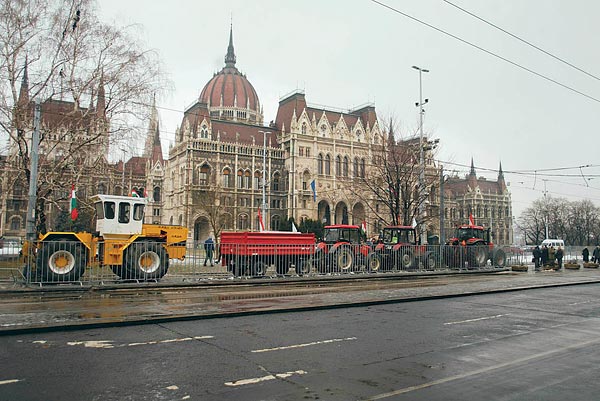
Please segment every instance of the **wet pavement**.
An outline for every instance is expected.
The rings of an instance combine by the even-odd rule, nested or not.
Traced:
[[[528,272],[489,272],[485,274],[434,274],[430,273],[394,276],[386,275],[358,276],[352,280],[344,276],[289,280],[242,280],[176,285],[165,280],[158,285],[79,287],[47,287],[39,289],[10,285],[0,286],[0,335],[21,332],[165,322],[169,321],[234,316],[252,313],[272,313],[280,311],[321,309],[339,307],[362,306],[372,304],[402,302],[415,300],[521,290],[533,288],[596,283],[600,284],[600,270],[588,269],[534,272],[530,267]]]

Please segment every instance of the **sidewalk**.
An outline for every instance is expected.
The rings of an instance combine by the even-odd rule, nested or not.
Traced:
[[[529,272],[518,273],[510,272],[479,274],[418,274],[393,277],[382,275],[373,275],[347,280],[337,278],[286,280],[242,280],[234,283],[225,281],[202,284],[169,286],[167,282],[152,286],[120,287],[70,290],[52,289],[43,291],[28,289],[0,289],[0,335],[15,333],[55,330],[68,327],[89,328],[105,326],[115,326],[243,315],[255,313],[271,313],[293,310],[308,310],[366,305],[520,290],[543,287],[600,283],[600,271],[596,269],[564,270],[560,272],[551,271],[534,273],[530,267]]]

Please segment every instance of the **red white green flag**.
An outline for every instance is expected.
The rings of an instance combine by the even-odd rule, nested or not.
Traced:
[[[77,203],[75,188],[75,184],[72,184],[70,196],[70,201],[69,208],[70,214],[72,221],[76,220],[78,216]]]

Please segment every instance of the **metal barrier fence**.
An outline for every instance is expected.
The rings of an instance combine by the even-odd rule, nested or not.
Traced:
[[[80,242],[60,240],[34,244],[32,252],[27,256],[21,256],[21,244],[0,248],[0,280],[24,282],[33,285],[51,283],[92,284],[99,285],[123,282],[174,282],[237,279],[243,278],[336,275],[349,275],[399,273],[425,271],[453,271],[491,269],[516,265],[532,265],[532,252],[508,247],[491,250],[486,246],[396,246],[377,244],[371,246],[346,243],[326,246],[318,245],[229,244],[225,246],[216,245],[212,252],[205,250],[203,246],[187,246],[184,259],[173,258],[174,250],[170,245],[151,241],[128,244],[105,242],[86,244]],[[563,263],[581,261],[581,247],[565,247]]]

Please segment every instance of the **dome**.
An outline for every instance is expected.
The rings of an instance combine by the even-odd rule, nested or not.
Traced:
[[[232,29],[231,29],[228,49],[225,58],[225,67],[220,71],[214,75],[204,87],[200,94],[199,101],[207,104],[212,118],[236,121],[262,124],[263,119],[260,107],[258,96],[254,88],[245,76],[235,66],[236,58],[234,53]]]

